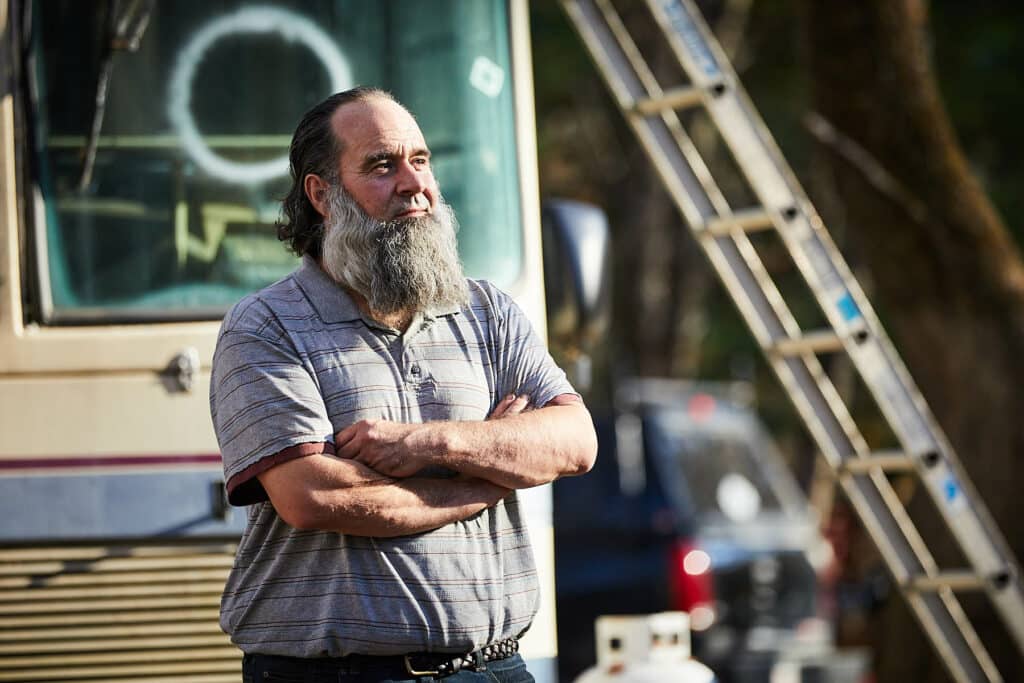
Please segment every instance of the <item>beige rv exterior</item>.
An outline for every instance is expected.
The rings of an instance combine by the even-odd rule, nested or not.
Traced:
[[[27,112],[14,83],[5,86],[0,101],[0,494],[22,514],[4,520],[0,541],[0,680],[133,680],[142,676],[178,676],[191,681],[238,681],[240,655],[217,626],[219,595],[243,521],[240,511],[222,511],[216,492],[222,475],[208,411],[209,368],[219,320],[105,323],[100,320],[54,325],[36,317],[32,299],[40,291],[33,266],[46,262],[40,255],[44,240],[33,240],[43,200],[25,171],[25,150],[16,140],[16,106]],[[515,110],[514,115],[523,254],[518,277],[507,287],[540,330],[544,330],[542,273],[527,9],[525,1],[513,0],[507,9]],[[543,610],[523,644],[523,655],[544,670],[555,656],[553,558],[549,491],[546,487],[526,493],[536,554],[546,585]],[[0,27],[9,56],[14,25],[9,0],[0,0]],[[139,489],[170,475],[188,486],[152,497]],[[98,204],[77,207],[100,216],[113,208]],[[75,491],[73,505],[62,492]]]

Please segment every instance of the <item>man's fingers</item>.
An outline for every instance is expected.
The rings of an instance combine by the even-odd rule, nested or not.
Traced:
[[[492,412],[488,417],[488,419],[497,419],[503,417],[509,407],[517,397],[513,394],[508,394],[500,401]]]
[[[356,424],[351,424],[335,434],[335,445],[340,446],[350,440],[354,436]]]
[[[355,440],[349,440],[340,446],[336,444],[336,457],[351,459],[358,455],[359,450]]]
[[[505,416],[518,414],[526,410],[529,405],[529,400],[527,396],[522,395],[515,398],[507,408],[505,412]]]
[[[336,433],[335,438],[335,445],[336,453],[345,450],[351,452],[354,448],[357,452],[370,436],[371,432],[377,421],[365,420],[359,420]]]
[[[352,458],[357,454],[359,449],[357,436],[359,435],[359,427],[360,423],[357,422],[339,431],[335,436],[335,452],[338,457]]]
[[[492,412],[487,419],[497,419],[521,413],[529,409],[529,398],[525,395],[521,395],[509,394],[501,400]]]

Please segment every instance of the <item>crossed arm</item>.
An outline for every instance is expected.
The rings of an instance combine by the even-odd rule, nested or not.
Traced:
[[[596,439],[587,410],[576,397],[567,395],[555,399],[542,408],[528,411],[524,397],[506,397],[486,421],[408,424],[379,420],[360,421],[336,434],[336,457],[324,455],[303,457],[276,466],[258,476],[278,514],[291,526],[373,536],[396,536],[426,531],[473,515],[503,499],[513,489],[535,486],[563,476],[588,472],[596,455]],[[452,479],[409,478],[429,465],[442,465],[460,474]]]

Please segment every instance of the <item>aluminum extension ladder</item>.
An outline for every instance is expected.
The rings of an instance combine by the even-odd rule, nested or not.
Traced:
[[[644,0],[690,83],[663,90],[610,0],[560,0],[669,193],[710,260],[883,557],[899,587],[955,681],[1002,681],[1000,674],[957,599],[955,591],[984,591],[1002,619],[1024,657],[1024,585],[1011,553],[862,292],[746,94],[722,50],[691,0]],[[825,331],[802,331],[754,249],[748,232],[775,229],[828,320]],[[940,569],[889,481],[886,472],[915,472],[930,494],[970,566],[958,572]],[[818,353],[847,353],[901,446],[898,452],[872,452],[819,360]],[[676,112],[703,107],[760,205],[731,208]]]

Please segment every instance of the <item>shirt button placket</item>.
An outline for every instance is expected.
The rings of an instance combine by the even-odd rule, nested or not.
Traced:
[[[414,352],[410,348],[406,347],[404,355],[406,371],[406,383],[416,385],[421,381],[422,373],[422,368]]]

